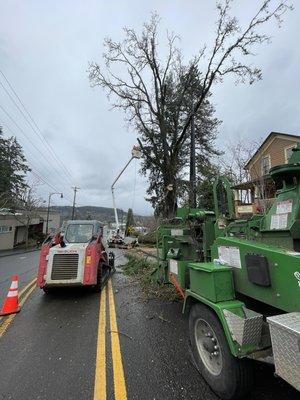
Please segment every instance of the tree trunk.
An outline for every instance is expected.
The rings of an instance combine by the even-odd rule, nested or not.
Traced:
[[[167,191],[165,198],[164,211],[164,218],[171,219],[175,216],[177,208],[177,202],[176,189],[174,181],[172,179],[171,184],[169,180],[168,186],[169,184],[173,185],[173,190],[171,190]]]

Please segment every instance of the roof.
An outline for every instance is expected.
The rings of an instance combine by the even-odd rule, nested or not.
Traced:
[[[251,162],[264,146],[272,137],[277,136],[283,136],[288,139],[295,139],[299,141],[300,141],[300,137],[299,135],[295,135],[279,132],[274,132],[272,131],[266,138],[256,151],[246,163],[244,168],[246,169]]]

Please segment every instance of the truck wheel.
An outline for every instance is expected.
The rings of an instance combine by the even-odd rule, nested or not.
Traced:
[[[250,390],[253,379],[253,370],[249,360],[239,359],[231,354],[222,326],[216,314],[204,305],[197,303],[192,306],[189,317],[189,331],[192,351],[197,368],[206,381],[210,386],[222,399],[227,400],[239,399],[243,396]]]

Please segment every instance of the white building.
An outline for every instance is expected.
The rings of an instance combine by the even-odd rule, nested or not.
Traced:
[[[33,235],[44,234],[46,233],[46,227],[47,211],[22,212],[17,212],[13,213],[9,210],[5,209],[0,209],[0,251],[12,249],[26,241],[27,224],[29,228],[29,238]],[[50,211],[48,225],[48,233],[59,228],[61,224],[61,216],[59,212],[55,211]]]

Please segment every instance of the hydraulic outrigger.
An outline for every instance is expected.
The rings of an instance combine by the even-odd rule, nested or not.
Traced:
[[[184,208],[178,209],[176,218],[158,228],[157,237],[158,267],[156,273],[156,280],[173,283],[184,298],[183,312],[189,310],[189,326],[191,346],[195,362],[200,372],[215,392],[224,399],[234,399],[242,397],[251,387],[253,375],[252,370],[253,364],[247,358],[262,359],[272,355],[275,364],[276,374],[300,391],[300,148],[295,148],[288,164],[277,166],[269,171],[276,185],[276,197],[272,206],[263,214],[253,215],[247,219],[236,219],[234,194],[229,181],[221,176],[214,184],[214,211],[192,208]]]

